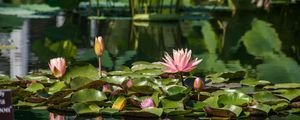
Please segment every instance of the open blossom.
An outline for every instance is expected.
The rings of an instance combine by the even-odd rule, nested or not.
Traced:
[[[103,38],[100,36],[95,38],[95,42],[94,49],[97,56],[100,57],[103,55],[104,48],[103,43]]]
[[[141,103],[140,106],[142,109],[150,107],[155,107],[155,104],[152,98],[148,98],[144,99]]]
[[[190,61],[191,57],[191,55],[192,51],[190,49],[189,52],[186,48],[185,50],[182,49],[178,50],[173,50],[173,58],[167,53],[165,54],[165,58],[163,58],[164,62],[162,64],[168,68],[164,71],[168,73],[185,72],[189,72],[193,70],[202,60],[203,59],[198,60],[198,58],[195,59]]]
[[[52,58],[48,64],[51,71],[53,75],[57,78],[59,78],[63,76],[66,70],[66,60],[63,58],[54,58],[53,60]]]
[[[204,86],[204,84],[202,80],[198,77],[197,76],[194,82],[194,88],[196,91],[200,91]]]

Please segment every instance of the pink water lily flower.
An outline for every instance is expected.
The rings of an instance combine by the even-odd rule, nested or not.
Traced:
[[[167,53],[165,54],[165,58],[163,58],[164,62],[162,64],[168,69],[164,70],[164,71],[168,73],[186,72],[189,72],[193,70],[202,60],[203,59],[198,60],[198,58],[194,59],[195,60],[190,60],[191,58],[192,51],[187,49],[183,50],[184,49],[177,50],[177,51],[173,49],[173,58]]]
[[[152,98],[148,98],[144,99],[141,103],[140,106],[142,109],[150,107],[155,107],[155,104]]]
[[[48,64],[50,69],[52,73],[56,78],[60,78],[61,77],[65,74],[66,68],[66,60],[63,58],[54,58],[53,60],[52,58]]]

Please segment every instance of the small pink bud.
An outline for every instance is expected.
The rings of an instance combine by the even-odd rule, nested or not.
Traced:
[[[102,92],[111,92],[110,87],[110,85],[108,84],[104,84],[102,90]]]
[[[148,98],[144,99],[141,103],[140,106],[142,109],[150,107],[155,107],[155,104],[152,98]]]
[[[133,85],[133,80],[131,79],[129,79],[126,84],[127,88],[131,88]]]

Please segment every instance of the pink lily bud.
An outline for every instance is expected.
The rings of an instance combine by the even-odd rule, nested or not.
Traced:
[[[53,60],[52,58],[48,64],[50,69],[52,73],[56,78],[60,78],[61,77],[65,74],[66,68],[66,60],[63,58],[54,58]]]
[[[198,77],[197,76],[194,82],[194,88],[196,91],[200,91],[204,86],[204,84],[202,80]]]
[[[102,90],[102,92],[111,92],[110,87],[110,85],[108,84],[104,84]]]
[[[152,98],[148,98],[144,99],[141,103],[140,106],[142,109],[150,107],[155,107],[155,104]]]
[[[97,56],[100,57],[103,55],[104,48],[103,43],[103,39],[100,35],[99,37],[95,38],[95,42],[94,49]]]
[[[133,85],[133,80],[131,79],[129,79],[126,84],[127,88],[131,88]]]

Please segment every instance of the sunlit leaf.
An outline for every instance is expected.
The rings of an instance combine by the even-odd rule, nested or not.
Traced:
[[[85,64],[81,65],[78,65],[70,66],[68,71],[65,74],[62,79],[65,81],[70,81],[71,78],[80,77],[78,76],[82,77],[86,77],[90,79],[96,80],[99,76],[98,74],[98,70],[93,66],[90,64]]]
[[[100,112],[100,108],[99,106],[95,104],[81,103],[74,103],[76,104],[72,105],[72,107],[77,114],[85,114],[89,113],[89,114],[93,113],[95,114]]]
[[[75,90],[93,81],[92,79],[86,77],[82,77],[78,76],[80,77],[76,77],[72,79],[71,78],[70,85],[71,89],[74,89]]]
[[[49,94],[53,94],[59,91],[66,86],[64,82],[58,82],[54,83],[49,89],[49,93],[48,91]]]
[[[40,83],[34,83],[32,84],[24,90],[26,91],[33,92],[34,93],[38,91],[39,90],[43,89],[44,87],[44,85]]]
[[[262,86],[272,84],[268,81],[262,80],[258,80],[251,78],[247,78],[242,80],[239,82],[243,85],[254,86]]]
[[[74,93],[73,94],[71,98],[72,101],[75,102],[82,102],[97,101],[102,101],[107,99],[106,95],[102,92],[98,91],[100,90],[90,89],[83,89]]]

